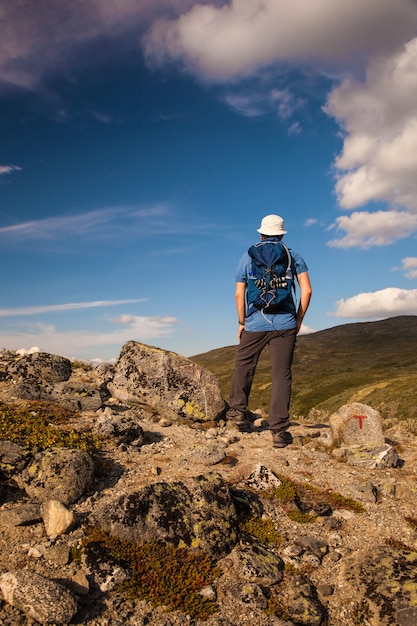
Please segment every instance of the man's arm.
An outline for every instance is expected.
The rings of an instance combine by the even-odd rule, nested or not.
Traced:
[[[237,282],[235,295],[236,301],[236,306],[239,326],[238,327],[238,340],[240,343],[241,336],[244,329],[246,308],[245,304],[246,282]]]
[[[298,281],[301,293],[300,298],[297,314],[297,333],[300,331],[301,325],[304,317],[309,305],[311,298],[312,293],[312,289],[308,273],[304,272],[296,276]]]

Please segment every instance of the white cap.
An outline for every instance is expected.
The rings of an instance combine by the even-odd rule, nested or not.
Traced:
[[[282,235],[288,233],[284,228],[284,220],[280,216],[273,214],[263,217],[260,228],[256,230],[261,234],[268,236]]]

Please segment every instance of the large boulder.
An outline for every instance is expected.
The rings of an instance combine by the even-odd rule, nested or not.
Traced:
[[[120,539],[138,543],[156,541],[164,541],[177,546],[185,546],[203,550],[218,557],[223,557],[233,548],[237,540],[237,516],[235,507],[228,487],[220,475],[216,473],[211,473],[180,482],[151,484],[141,489],[133,489],[126,493],[117,493],[98,502],[93,511],[91,519],[92,523]]]
[[[216,418],[224,411],[225,402],[221,395],[220,385],[214,374],[178,354],[129,340],[123,347],[115,367],[113,380],[108,383],[108,388],[114,397],[127,404],[152,407],[157,415],[174,419],[183,418],[202,422]]]
[[[40,353],[29,354],[21,356],[16,354],[13,358],[9,356],[7,362],[3,362],[6,368],[7,375],[16,381],[34,379],[40,382],[54,383],[68,380],[70,378],[72,371],[70,360],[62,356],[39,352]]]
[[[45,502],[49,500],[57,500],[65,505],[73,504],[83,495],[91,484],[94,473],[94,462],[88,453],[82,450],[65,448],[52,448],[35,455],[29,465],[24,469],[19,478],[20,485],[30,497],[40,502]]]

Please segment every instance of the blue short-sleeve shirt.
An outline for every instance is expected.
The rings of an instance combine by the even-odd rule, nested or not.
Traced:
[[[279,312],[273,314],[260,311],[255,311],[249,316],[245,318],[245,330],[251,332],[263,332],[273,330],[288,330],[296,327],[296,310],[294,306],[294,311],[290,313],[285,311]],[[235,275],[235,282],[241,282],[248,283],[248,278],[251,267],[251,259],[247,251],[240,259]],[[289,249],[293,263],[293,273],[297,275],[308,271],[307,265],[301,255]]]

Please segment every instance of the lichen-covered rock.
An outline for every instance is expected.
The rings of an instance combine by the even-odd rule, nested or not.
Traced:
[[[6,477],[10,478],[15,474],[22,471],[29,462],[32,456],[30,452],[27,448],[6,440],[0,440],[0,469]]]
[[[59,404],[70,410],[89,411],[96,411],[103,405],[103,393],[101,389],[91,384],[84,383],[62,382],[49,387],[41,389],[41,400],[50,400]]]
[[[70,360],[62,356],[39,352],[40,353],[29,354],[21,356],[17,355],[7,363],[7,376],[17,379],[35,379],[40,382],[47,382],[52,383],[69,380],[72,370]]]
[[[343,448],[344,453],[344,459],[348,464],[360,467],[364,467],[374,469],[384,469],[390,467],[397,467],[399,460],[398,454],[394,447],[389,444],[385,444],[372,449],[368,446],[352,446],[348,448]]]
[[[238,575],[240,577],[249,582],[253,582],[263,585],[275,585],[283,579],[284,561],[278,556],[260,545],[254,545],[236,548],[232,553],[231,557]]]
[[[368,551],[359,551],[353,554],[344,561],[339,576],[341,584],[349,590],[359,619],[366,620],[372,626],[411,626],[417,623],[417,552],[410,552],[386,546],[382,546]]]
[[[224,410],[225,404],[217,378],[210,372],[178,354],[129,340],[123,347],[115,367],[113,380],[108,383],[108,388],[114,397],[125,403],[133,405],[146,405],[153,408],[160,417],[168,416],[175,419],[187,418],[193,421],[204,421],[217,418]]]
[[[99,415],[94,427],[94,431],[101,439],[114,439],[119,444],[133,444],[137,447],[141,446],[144,440],[144,432],[139,422],[138,418],[130,414],[108,415],[105,411]]]
[[[94,462],[88,453],[82,450],[65,448],[52,448],[35,455],[32,460],[19,477],[21,486],[29,496],[41,502],[49,500],[57,500],[66,505],[76,502],[86,491],[91,483],[94,472]]]
[[[323,606],[318,599],[316,591],[314,587],[306,577],[295,573],[286,572],[283,581],[275,587],[275,594],[273,596],[278,597],[277,614],[284,619],[300,626],[320,626],[326,623],[326,612]]]
[[[24,612],[27,617],[34,619],[41,624],[68,624],[77,612],[77,603],[71,592],[53,581],[32,571],[23,570],[3,573],[0,577],[0,588],[5,601]]]
[[[138,543],[146,541],[165,541],[175,545],[197,548],[219,557],[223,556],[231,550],[237,541],[237,516],[228,486],[219,474],[208,474],[189,479],[183,482],[166,483],[162,482],[149,485],[139,490],[133,490],[128,493],[114,495],[98,502],[93,511],[92,518],[93,523],[119,538]]]

